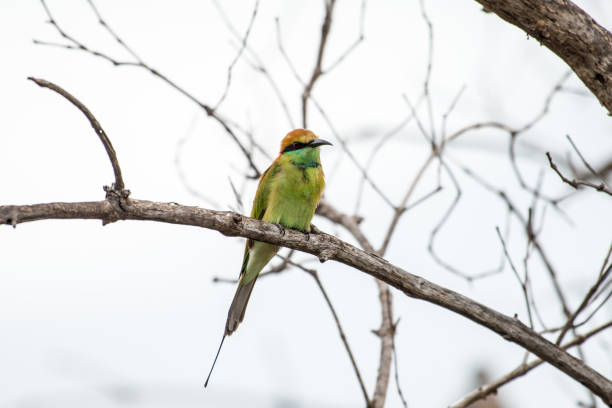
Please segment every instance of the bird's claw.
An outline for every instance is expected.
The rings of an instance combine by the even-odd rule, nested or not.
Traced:
[[[310,235],[313,234],[318,234],[322,233],[314,224],[310,224],[310,226],[309,230],[305,230],[303,231],[306,235],[306,240],[309,241],[310,239]]]
[[[280,224],[275,224],[279,230],[281,234],[282,235],[284,236],[286,232],[286,230],[284,226]]]

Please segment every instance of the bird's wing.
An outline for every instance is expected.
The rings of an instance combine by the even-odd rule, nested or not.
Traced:
[[[253,218],[261,220],[264,216],[268,203],[270,188],[272,178],[279,172],[279,166],[276,160],[265,170],[260,179],[253,203],[252,210],[250,216]],[[241,271],[241,275],[243,274],[248,263],[249,249],[253,246],[254,242],[252,239],[248,239],[246,244],[245,249]]]
[[[275,160],[266,170],[262,175],[260,179],[253,203],[251,214],[250,216],[257,219],[261,220],[265,212],[268,202],[269,193],[272,176],[273,177],[278,173],[278,165]]]

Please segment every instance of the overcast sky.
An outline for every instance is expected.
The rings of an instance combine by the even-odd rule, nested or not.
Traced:
[[[363,405],[361,393],[330,314],[312,278],[296,269],[260,280],[253,294],[243,326],[226,342],[208,390],[201,387],[219,342],[235,286],[211,282],[214,276],[236,278],[241,263],[243,240],[196,228],[131,221],[102,226],[99,221],[38,221],[0,230],[0,407],[113,407],[128,402],[136,406],[193,406],[350,407]],[[112,183],[112,170],[103,149],[82,114],[57,95],[26,80],[32,75],[56,82],[82,100],[99,119],[115,146],[128,188],[136,198],[226,209],[237,207],[228,179],[242,187],[245,168],[243,156],[217,123],[206,118],[195,104],[147,72],[131,67],[117,67],[85,53],[32,44],[32,39],[61,42],[38,1],[0,1],[0,48],[2,52],[0,83],[0,204],[103,200],[102,186]],[[538,114],[549,91],[568,69],[564,63],[535,40],[483,10],[475,1],[440,0],[424,2],[435,30],[431,89],[436,126],[461,87],[466,87],[447,124],[451,131],[473,122],[496,120],[520,127]],[[416,0],[368,2],[364,23],[365,40],[341,65],[320,79],[313,93],[359,160],[364,163],[377,139],[411,114],[402,95],[416,102],[421,92],[427,65],[427,31]],[[410,407],[440,407],[455,401],[474,387],[474,371],[483,366],[494,378],[513,369],[523,358],[522,350],[460,316],[394,291],[395,316],[401,319],[396,336],[400,383]],[[236,42],[211,1],[97,1],[98,8],[116,32],[148,63],[206,102],[214,104],[224,91],[227,68],[236,54]],[[592,164],[602,163],[612,155],[611,123],[604,110],[573,74],[551,105],[551,113],[520,139],[520,167],[533,186],[544,170],[543,191],[557,197],[569,191],[546,166],[545,150],[563,161],[570,149],[565,136],[569,133]],[[520,289],[510,270],[471,285],[438,266],[427,251],[428,235],[453,199],[452,183],[444,178],[442,192],[405,215],[386,256],[394,264],[468,296],[506,314],[527,319]],[[595,275],[612,240],[612,201],[601,194],[586,192],[562,204],[572,223],[548,209],[542,236],[573,306],[578,303]],[[262,0],[249,41],[279,85],[296,125],[299,121],[301,88],[278,50],[274,19],[278,16],[284,45],[302,79],[311,74],[320,34],[323,2]],[[339,264],[321,264],[304,253],[295,257],[317,268],[339,314],[370,393],[374,386],[380,343],[371,331],[381,324],[376,286],[370,277]],[[504,203],[463,177],[463,201],[437,243],[448,262],[472,273],[497,266],[501,248],[494,229],[504,224]],[[253,131],[254,137],[272,156],[291,127],[269,82],[241,59],[235,66],[231,88],[219,112]],[[526,208],[532,197],[520,190],[507,158],[507,135],[485,130],[469,135],[448,149],[454,163],[467,164],[513,196]],[[428,145],[413,122],[383,147],[371,171],[372,178],[396,204],[428,154]],[[576,400],[586,400],[585,390],[555,368],[542,367],[499,391],[505,407],[575,406]],[[351,214],[357,197],[359,172],[343,152],[324,120],[311,105],[309,128],[337,145],[321,153],[328,182],[326,197],[340,209]],[[68,32],[92,47],[122,59],[130,58],[98,24],[86,1],[47,1],[55,17]],[[359,35],[360,0],[338,1],[324,66],[329,66]],[[359,210],[367,236],[379,247],[393,212],[369,187]],[[554,326],[561,322],[560,308],[540,261],[532,260],[530,269],[540,313]],[[610,333],[604,333],[587,347],[588,362],[605,376],[611,376]],[[241,34],[248,25],[253,2],[223,1],[227,14]],[[579,1],[603,27],[612,28],[612,6],[605,1]],[[519,265],[524,254],[524,239],[516,223],[508,245]],[[414,196],[421,197],[435,187],[436,171],[427,174]],[[351,242],[350,235],[316,217],[314,224]],[[176,156],[189,186],[207,196],[206,201],[191,194],[178,176]],[[402,406],[394,382],[389,383],[388,407]],[[245,185],[243,196],[248,212],[256,184]],[[263,170],[271,160],[260,153],[254,158]],[[612,316],[609,306],[594,324]],[[419,114],[427,121],[423,104]]]

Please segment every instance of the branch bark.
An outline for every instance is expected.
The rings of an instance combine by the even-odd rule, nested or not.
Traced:
[[[291,248],[315,255],[322,261],[333,260],[364,272],[393,286],[408,296],[430,302],[457,313],[497,333],[507,340],[518,344],[577,380],[608,404],[612,406],[612,382],[578,359],[574,357],[536,333],[518,320],[504,315],[449,289],[439,286],[389,263],[378,255],[361,250],[333,236],[323,233],[309,234],[287,229],[283,235],[277,226],[227,211],[216,211],[171,203],[165,203],[128,199],[126,203],[115,199],[95,202],[55,203],[15,206],[0,206],[0,224],[9,224],[15,226],[19,223],[47,219],[99,219],[106,223],[121,220],[144,220],[195,226],[216,230],[227,236],[239,236]]]
[[[583,10],[568,0],[476,0],[488,11],[495,13],[504,20],[518,27],[539,41],[566,62],[612,116],[612,34],[600,25]]]

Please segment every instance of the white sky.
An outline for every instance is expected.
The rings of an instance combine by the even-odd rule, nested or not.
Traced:
[[[270,406],[275,407],[362,406],[362,396],[331,317],[311,277],[294,270],[260,281],[254,293],[243,326],[226,342],[208,390],[201,388],[221,335],[235,286],[211,283],[212,276],[236,277],[241,260],[243,240],[193,228],[140,222],[120,222],[102,228],[98,221],[43,221],[0,230],[0,407],[117,406],[126,401],[136,406]],[[136,198],[209,206],[188,193],[178,177],[174,162],[177,142],[186,137],[181,164],[191,185],[214,199],[222,210],[236,204],[227,177],[240,184],[244,166],[240,153],[217,124],[203,116],[194,104],[143,70],[115,67],[90,55],[31,44],[33,39],[60,41],[37,1],[4,0],[0,4],[0,47],[2,55],[0,82],[0,204],[103,200],[102,186],[112,181],[112,170],[100,143],[79,111],[58,96],[25,80],[30,74],[56,82],[82,100],[99,119],[116,148],[127,186]],[[539,111],[548,92],[567,67],[544,47],[471,1],[426,1],[435,34],[432,92],[437,123],[462,85],[467,87],[447,126],[452,130],[476,121],[500,120],[517,127],[527,122]],[[341,66],[319,80],[314,93],[360,160],[368,158],[373,141],[410,114],[401,94],[417,100],[426,68],[427,39],[417,0],[368,2],[365,23],[366,40]],[[514,368],[523,357],[520,349],[460,316],[394,291],[395,315],[401,319],[397,335],[401,385],[411,407],[443,407],[472,389],[473,371],[483,365],[496,377]],[[210,104],[223,93],[227,67],[236,53],[231,38],[211,2],[97,1],[101,14],[144,60]],[[562,205],[574,222],[573,228],[549,209],[542,238],[574,307],[580,301],[612,241],[612,200],[588,191]],[[454,197],[447,179],[442,193],[404,216],[387,255],[389,261],[510,315],[526,318],[521,292],[509,268],[501,275],[470,285],[439,267],[427,252],[428,234]],[[274,17],[280,17],[284,45],[302,77],[310,75],[318,42],[322,9],[321,2],[262,0],[250,41],[278,83],[297,122],[301,89],[277,50]],[[503,224],[504,205],[463,176],[463,201],[437,243],[441,253],[455,265],[475,273],[496,265],[501,254],[494,227]],[[342,320],[370,393],[378,367],[379,341],[369,332],[380,324],[376,287],[370,277],[337,264],[314,262]],[[611,121],[593,97],[562,93],[553,101],[551,114],[524,136],[525,141],[562,160],[570,149],[564,135],[570,134],[586,157],[596,164],[611,158]],[[273,155],[289,126],[268,83],[241,60],[236,66],[230,94],[220,111],[253,130],[256,138]],[[518,189],[506,155],[507,135],[484,130],[470,135],[448,150],[449,157],[470,166],[517,198],[525,212],[531,197]],[[428,153],[426,144],[413,123],[384,147],[370,174],[396,203]],[[507,407],[572,406],[587,393],[555,368],[542,367],[499,392]],[[85,1],[48,1],[53,13],[67,31],[93,47],[123,58],[129,58],[96,23]],[[322,153],[328,178],[327,199],[348,213],[354,208],[359,173],[337,146]],[[333,61],[357,36],[360,1],[339,1],[325,62]],[[369,188],[361,208],[364,231],[379,246],[392,213]],[[559,307],[540,262],[535,257],[529,265],[540,310],[551,325],[559,322]],[[544,192],[557,196],[569,190],[547,168],[544,154],[523,154],[518,161],[531,184],[545,170]],[[587,346],[587,361],[606,376],[612,375],[609,332]],[[222,2],[240,33],[247,27],[252,2]],[[612,7],[603,1],[580,2],[602,26],[612,27]],[[509,246],[516,263],[522,264],[524,240],[516,223]],[[310,127],[323,138],[334,139],[323,119],[310,108]],[[427,174],[415,196],[420,197],[434,187],[435,174]],[[318,227],[352,241],[346,233],[317,218]],[[402,406],[392,381],[388,393],[388,407]],[[249,204],[256,184],[248,184],[243,197]],[[579,90],[585,89],[573,75],[566,85]],[[264,169],[270,160],[258,155],[257,164]],[[594,324],[612,316],[609,306]]]

